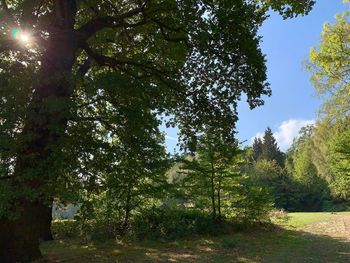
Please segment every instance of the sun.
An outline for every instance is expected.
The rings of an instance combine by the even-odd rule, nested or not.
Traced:
[[[25,33],[20,33],[19,36],[19,40],[25,44],[28,44],[30,42],[30,38],[31,39],[29,34]]]
[[[30,34],[29,33],[18,28],[13,28],[11,31],[11,35],[17,40],[23,44],[27,45],[31,43],[32,42],[32,38]]]

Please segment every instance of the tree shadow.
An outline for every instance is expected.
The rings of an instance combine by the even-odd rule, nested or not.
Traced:
[[[294,230],[287,230],[276,227],[272,229],[253,229],[249,231],[239,232],[233,232],[226,235],[215,237],[195,237],[173,241],[146,241],[122,243],[118,243],[114,241],[99,242],[88,244],[82,244],[76,240],[52,241],[43,243],[42,247],[44,258],[41,262],[152,262],[299,262],[350,262],[350,244],[348,240]]]

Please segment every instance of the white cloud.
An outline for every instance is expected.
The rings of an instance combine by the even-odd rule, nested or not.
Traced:
[[[282,151],[286,150],[290,147],[293,142],[293,139],[298,136],[298,134],[301,128],[307,125],[315,124],[315,120],[303,120],[289,119],[291,120],[284,121],[277,127],[277,131],[273,132],[279,147]],[[262,138],[264,134],[263,132],[259,132],[252,138],[252,142],[255,137],[257,137]]]
[[[178,138],[172,136],[166,135],[165,134],[165,139],[168,140],[174,141],[178,141]]]

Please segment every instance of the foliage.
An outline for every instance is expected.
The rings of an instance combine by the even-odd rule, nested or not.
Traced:
[[[273,161],[273,160],[277,162],[282,168],[283,165],[283,161],[284,159],[283,154],[279,149],[275,138],[270,128],[268,126],[264,134],[263,139],[261,156],[259,158],[261,159]]]
[[[195,156],[189,160],[184,159],[182,169],[183,178],[180,182],[184,191],[184,196],[189,204],[190,202],[194,207],[210,211],[213,219],[220,220],[226,213],[225,209],[229,206],[231,192],[234,192],[238,182],[240,157],[237,142],[233,141],[226,141],[210,130],[199,137],[197,146]]]
[[[314,165],[316,166],[318,175],[323,178],[328,182],[332,195],[336,198],[342,200],[348,199],[349,195],[349,191],[347,181],[349,165],[347,161],[348,159],[348,154],[347,152],[349,148],[348,137],[348,132],[350,128],[349,122],[349,118],[343,118],[332,122],[327,118],[319,121],[314,129],[314,132],[312,138],[312,156]]]
[[[285,170],[278,165],[275,161],[261,160],[260,161],[254,162],[252,166],[249,171],[249,173],[253,181],[257,184],[268,189],[273,198],[274,204],[276,208],[291,210],[295,203],[293,191],[295,191],[295,185],[289,175],[285,171]]]
[[[97,195],[89,195],[89,198],[85,198],[79,210],[79,212],[75,217],[80,229],[81,234],[84,239],[89,240],[103,239],[114,238],[120,233],[123,220],[122,213],[122,208],[114,207],[110,205],[114,200],[107,198],[106,192],[103,192]]]
[[[237,187],[236,193],[232,193],[231,208],[228,212],[227,217],[239,224],[242,224],[248,226],[258,222],[269,222],[269,215],[273,208],[274,202],[272,197],[267,187],[259,185],[255,181],[248,178],[242,178],[240,182],[239,187]]]
[[[284,163],[284,156],[282,152],[280,151],[275,138],[270,128],[268,127],[267,127],[264,133],[263,139],[259,138],[254,138],[254,140],[252,146],[253,154],[252,152],[252,157],[254,161],[262,160],[273,161],[277,162],[279,166],[283,167]]]
[[[6,181],[6,186],[1,188],[1,196],[5,190],[10,193],[9,198],[1,199],[1,227],[9,225],[16,230],[17,235],[0,236],[0,260],[11,257],[15,261],[35,259],[41,255],[38,246],[38,230],[29,228],[31,224],[44,224],[37,208],[41,205],[49,205],[55,197],[65,202],[105,191],[115,198],[119,193],[113,185],[127,185],[122,204],[126,223],[129,212],[136,207],[138,188],[144,183],[158,186],[154,170],[147,165],[147,158],[160,158],[159,146],[158,117],[162,115],[173,116],[166,121],[166,125],[178,125],[182,141],[189,143],[204,126],[216,127],[221,139],[232,138],[237,120],[237,105],[242,95],[246,95],[249,106],[253,108],[263,104],[263,96],[271,93],[266,77],[265,59],[260,48],[259,28],[266,17],[266,10],[270,7],[288,17],[309,12],[314,1],[304,1],[299,4],[294,1],[280,0],[276,2],[235,0],[213,1],[188,0],[142,1],[103,0],[95,1],[62,0],[42,1],[12,0],[1,2],[0,50],[1,118],[0,135],[0,162],[6,167],[0,171],[1,182]],[[10,211],[16,212],[19,218],[9,221]],[[32,235],[24,238],[17,237],[28,232]],[[135,197],[134,201],[126,200],[130,195]],[[136,169],[129,172],[130,166]]]
[[[199,139],[195,156],[190,159],[183,161],[182,172],[182,177],[179,182],[183,191],[183,197],[188,205],[211,213],[213,219],[219,221],[224,218],[241,224],[252,223],[266,220],[269,212],[272,207],[272,202],[271,197],[265,186],[261,186],[244,175],[245,157],[245,152],[239,149],[237,143],[231,144],[228,142],[224,141],[214,134],[208,133],[204,133]]]
[[[310,126],[306,126],[300,130],[298,138],[294,140],[294,142],[291,148],[292,154],[292,172],[293,178],[299,186],[298,192],[299,206],[299,211],[321,211],[324,204],[322,203],[330,199],[328,185],[323,178],[319,176],[317,169],[314,163],[313,157],[315,153],[313,151],[313,144],[312,140],[314,127]]]
[[[75,220],[70,220],[66,219],[68,220],[56,220],[52,221],[52,226],[51,224],[52,232],[52,233],[55,239],[63,239],[76,238],[80,236],[80,230],[78,222]]]
[[[162,206],[160,207],[154,207],[141,213],[135,218],[134,225],[134,232],[136,236],[141,239],[147,238],[154,239],[162,238],[165,239],[176,239],[186,237],[190,237],[194,235],[215,235],[219,234],[222,228],[220,225],[214,223],[210,215],[197,209],[187,209],[172,207]]]
[[[256,0],[256,2],[260,3],[263,9],[266,8],[271,8],[275,11],[279,12],[285,19],[290,18],[296,16],[300,14],[308,14],[312,8],[316,1],[312,0],[291,1],[279,0]]]
[[[263,143],[261,139],[262,138],[256,137],[255,136],[252,146],[252,157],[254,161],[257,161],[260,157],[262,155],[262,151]]]
[[[273,210],[270,214],[270,219],[272,223],[279,224],[279,225],[287,223],[290,218],[288,214],[285,210],[281,209],[275,209],[277,210]]]
[[[346,130],[337,134],[334,137],[330,147],[330,166],[335,178],[332,182],[331,186],[334,190],[335,195],[339,196],[341,198],[345,199],[349,199],[350,195],[350,145],[350,130]]]
[[[349,12],[345,12],[335,16],[336,22],[333,24],[326,23],[323,28],[321,39],[318,47],[311,49],[308,68],[312,74],[312,81],[318,93],[325,98],[322,109],[323,114],[317,124],[314,132],[313,141],[313,160],[319,175],[327,180],[333,197],[344,200],[349,198],[349,189],[348,185],[349,169],[349,145],[348,135],[350,127],[349,123],[350,103],[350,88],[349,84],[350,76],[350,60],[349,51],[350,35]]]
[[[335,118],[349,115],[350,111],[350,89],[349,85],[350,75],[350,58],[349,54],[350,50],[350,35],[349,12],[345,12],[344,14],[335,16],[336,20],[335,24],[330,24],[326,23],[323,28],[322,37],[318,48],[311,48],[309,69],[312,74],[312,81],[317,91],[320,95],[324,95],[325,101],[323,107],[323,109],[327,117]]]

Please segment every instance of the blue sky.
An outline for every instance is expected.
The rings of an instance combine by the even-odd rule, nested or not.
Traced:
[[[264,106],[252,110],[251,111],[244,100],[239,105],[239,120],[237,124],[238,138],[241,141],[247,140],[249,145],[252,138],[261,135],[268,125],[275,134],[281,149],[286,150],[301,127],[314,121],[317,116],[317,111],[321,102],[316,96],[313,88],[309,80],[311,75],[305,71],[303,63],[307,59],[311,47],[318,44],[324,22],[334,22],[334,14],[344,12],[349,4],[343,4],[341,0],[318,0],[313,10],[308,16],[295,18],[288,20],[283,20],[278,14],[272,13],[269,19],[265,22],[260,31],[260,35],[263,37],[261,45],[262,51],[266,55],[268,74],[268,80],[271,85],[273,93],[271,97],[266,97]],[[166,144],[169,151],[173,152],[176,147],[177,129],[166,129]]]

